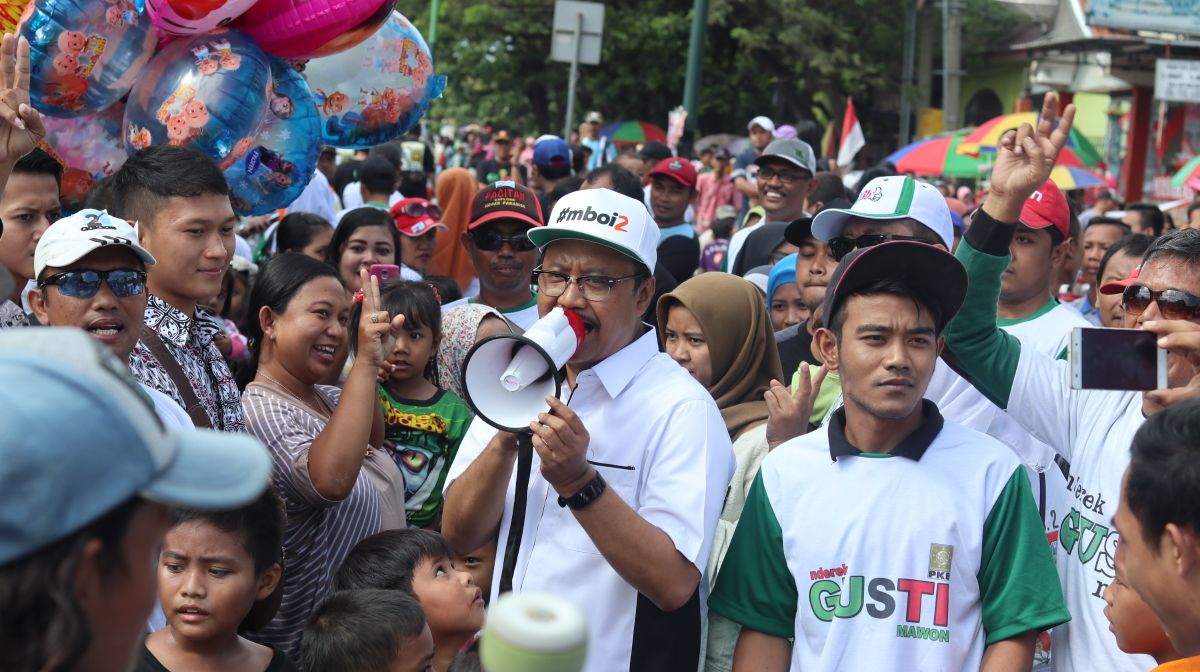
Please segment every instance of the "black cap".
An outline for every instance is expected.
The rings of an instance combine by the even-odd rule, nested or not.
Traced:
[[[813,238],[812,233],[812,217],[802,217],[790,222],[785,230],[784,235],[786,241],[797,246],[801,246]]]
[[[889,241],[871,247],[856,249],[842,259],[832,275],[824,301],[823,319],[827,325],[841,301],[863,288],[888,279],[899,280],[912,287],[917,294],[914,298],[927,305],[938,309],[940,320],[936,327],[939,333],[958,312],[964,302],[967,290],[967,274],[963,265],[951,254],[940,247],[918,241]]]
[[[646,160],[651,160],[658,162],[670,157],[673,155],[671,149],[663,143],[655,141],[651,141],[644,144],[639,153],[639,158]]]

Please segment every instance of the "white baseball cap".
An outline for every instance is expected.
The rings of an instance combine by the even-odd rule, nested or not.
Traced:
[[[841,235],[846,223],[851,219],[857,217],[876,220],[889,220],[910,218],[926,226],[935,232],[948,250],[953,249],[953,227],[949,208],[943,195],[932,185],[904,176],[890,176],[873,179],[863,189],[851,208],[832,208],[821,211],[812,221],[812,235],[819,240],[830,240]]]
[[[750,121],[747,126],[748,131],[757,125],[769,132],[774,133],[776,129],[775,123],[769,118],[765,116],[757,116]]]
[[[125,220],[111,216],[105,211],[85,209],[57,221],[48,227],[36,246],[34,257],[34,270],[36,279],[46,267],[64,267],[74,263],[94,251],[112,245],[125,246],[136,254],[147,265],[155,265],[156,259],[139,244],[137,230]]]
[[[561,239],[574,239],[587,241],[611,248],[644,265],[652,272],[656,264],[659,229],[643,203],[608,189],[601,188],[577,191],[566,195],[558,201],[552,210],[546,226],[530,229],[528,233],[529,239],[543,251],[553,241]]]

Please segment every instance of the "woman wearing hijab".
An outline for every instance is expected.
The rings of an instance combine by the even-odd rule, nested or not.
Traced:
[[[788,255],[774,265],[769,272],[766,293],[766,298],[770,311],[770,318],[776,332],[801,323],[809,317],[809,310],[802,300],[801,292],[797,283],[795,271],[798,253]]]
[[[466,400],[462,384],[462,367],[468,352],[479,341],[496,334],[514,332],[514,328],[496,308],[480,304],[466,304],[449,310],[442,314],[441,331],[442,336],[438,348],[436,359],[437,385]]]
[[[431,265],[431,273],[451,277],[465,294],[475,277],[471,261],[461,241],[462,235],[467,229],[473,199],[480,186],[472,171],[462,168],[450,168],[442,172],[437,180],[436,193],[437,202],[443,213],[441,223],[449,229],[446,233],[438,237]]]
[[[785,256],[798,251],[796,246],[786,241],[785,232],[789,223],[781,222],[771,222],[756,226],[738,252],[731,271],[735,275],[741,276],[751,269],[761,265],[773,265]]]
[[[775,445],[804,432],[811,409],[811,386],[802,385],[794,396],[780,384],[783,374],[775,344],[773,327],[763,293],[748,281],[727,273],[708,273],[691,278],[657,301],[657,322],[666,352],[710,392],[721,412],[733,444],[737,464],[717,529],[705,576],[716,578],[748,493],[762,460]],[[736,624],[711,613],[706,656],[708,669],[729,669],[739,630]],[[795,418],[802,418],[798,430]]]

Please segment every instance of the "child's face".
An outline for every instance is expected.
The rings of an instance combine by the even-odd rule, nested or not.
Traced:
[[[434,642],[430,628],[427,623],[420,636],[402,639],[398,651],[388,667],[387,672],[431,672],[434,652]]]
[[[485,607],[482,591],[475,584],[470,573],[456,569],[448,557],[422,559],[416,566],[412,582],[413,591],[425,613],[430,629],[435,635],[435,639],[456,634],[472,634],[483,626]]]
[[[253,559],[237,535],[226,532],[207,522],[192,520],[172,527],[165,536],[160,558],[158,575],[159,595],[165,616],[175,638],[196,641],[206,641],[235,636],[239,625],[257,599],[265,598],[274,586],[264,585],[269,581],[265,573],[262,578],[255,572]]]
[[[1109,584],[1104,593],[1104,599],[1107,605],[1103,611],[1110,624],[1109,628],[1116,638],[1118,646],[1122,651],[1132,654],[1148,654],[1153,655],[1174,650],[1159,619],[1141,597],[1118,577]],[[1122,572],[1118,568],[1118,576]]]
[[[454,561],[455,567],[470,574],[476,586],[480,588],[486,601],[490,593],[497,546],[497,542],[493,540],[487,544],[469,553],[462,555],[455,554]]]
[[[397,336],[393,352],[387,361],[395,367],[388,378],[393,382],[399,383],[423,376],[427,365],[437,345],[431,330],[428,326],[406,328]]]

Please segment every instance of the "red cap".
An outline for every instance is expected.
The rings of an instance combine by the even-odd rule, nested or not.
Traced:
[[[1121,294],[1128,287],[1135,283],[1139,276],[1140,268],[1135,267],[1128,277],[1124,279],[1105,283],[1098,289],[1100,293],[1106,295]]]
[[[677,157],[669,157],[659,162],[656,166],[647,176],[652,178],[658,175],[670,177],[689,189],[695,189],[697,182],[697,173],[690,161]]]
[[[434,218],[427,215],[419,217],[410,216],[404,211],[406,205],[415,203],[428,206],[430,202],[425,199],[414,198],[400,200],[390,208],[389,212],[392,216],[399,232],[407,237],[418,237],[426,234],[435,229],[447,231],[448,227],[438,222]]]
[[[1031,229],[1041,229],[1053,226],[1062,236],[1064,240],[1069,237],[1070,209],[1066,198],[1058,186],[1051,181],[1047,181],[1025,201],[1019,219],[1020,223]]]

